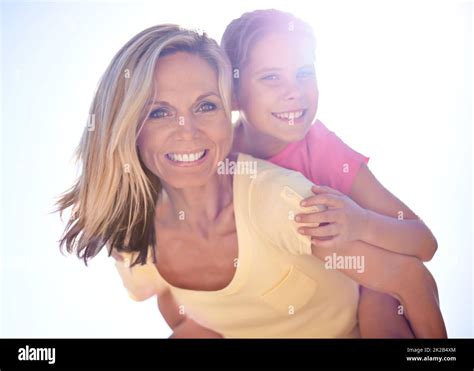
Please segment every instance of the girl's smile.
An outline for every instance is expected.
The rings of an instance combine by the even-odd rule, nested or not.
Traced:
[[[290,125],[296,124],[300,124],[305,122],[305,115],[307,111],[307,109],[301,109],[297,110],[288,111],[280,112],[272,112],[272,115],[279,120],[284,122]]]

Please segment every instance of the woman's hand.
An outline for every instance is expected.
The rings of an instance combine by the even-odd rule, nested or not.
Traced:
[[[315,195],[307,198],[301,202],[301,206],[325,205],[328,210],[306,214],[299,214],[295,217],[295,221],[299,223],[314,223],[319,226],[309,227],[311,226],[299,227],[298,232],[305,235],[311,236],[312,243],[316,246],[325,247],[336,247],[346,242],[350,242],[358,240],[364,240],[367,230],[368,216],[368,212],[347,196],[337,190],[324,186],[313,186],[312,190]]]

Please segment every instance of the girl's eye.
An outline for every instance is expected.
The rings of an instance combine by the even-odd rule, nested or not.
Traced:
[[[297,75],[298,78],[304,78],[309,77],[314,75],[314,71],[310,70],[304,70],[297,73]]]
[[[278,76],[274,74],[271,74],[269,75],[264,76],[260,79],[263,80],[270,81],[274,81],[278,79]]]
[[[216,105],[214,103],[206,102],[202,104],[201,104],[198,109],[199,112],[207,112],[212,111],[216,109]]]
[[[149,116],[150,119],[158,119],[162,118],[170,116],[169,115],[169,113],[164,109],[162,107],[151,112]]]

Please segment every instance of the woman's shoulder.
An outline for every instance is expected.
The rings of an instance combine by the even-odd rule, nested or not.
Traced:
[[[265,176],[267,172],[273,172],[276,174],[286,174],[294,171],[282,167],[267,160],[263,159],[257,158],[249,154],[241,153],[237,153],[236,157],[241,169],[246,169],[255,170],[255,172],[249,175],[256,175],[251,179],[261,179],[264,174]]]
[[[138,252],[118,252],[114,250],[112,254],[115,260],[115,266],[129,295],[133,300],[140,301],[145,300],[155,295],[159,295],[168,287],[160,276],[155,266],[152,254],[151,245],[148,249],[147,259],[145,264],[140,264],[140,263],[133,265],[138,254]]]
[[[238,153],[239,170],[238,175],[238,182],[241,186],[239,191],[246,192],[251,203],[267,203],[271,204],[276,202],[280,199],[290,199],[295,202],[298,200],[298,202],[312,194],[310,188],[314,184],[302,174],[297,171],[281,167],[266,160],[256,158],[248,154]]]
[[[297,232],[297,226],[293,219],[295,215],[302,212],[315,211],[320,210],[315,207],[311,208],[302,208],[299,202],[312,194],[311,189],[313,183],[304,177],[301,173],[283,168],[264,160],[255,158],[249,155],[241,154],[238,160],[248,164],[250,162],[256,171],[254,178],[238,176],[241,180],[237,189],[239,202],[243,202],[249,220],[253,228],[279,248],[293,254],[311,254],[310,240]]]

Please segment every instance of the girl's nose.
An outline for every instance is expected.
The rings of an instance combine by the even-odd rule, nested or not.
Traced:
[[[302,97],[302,91],[301,87],[297,81],[293,81],[295,82],[288,82],[285,88],[283,95],[284,100],[296,100]]]

